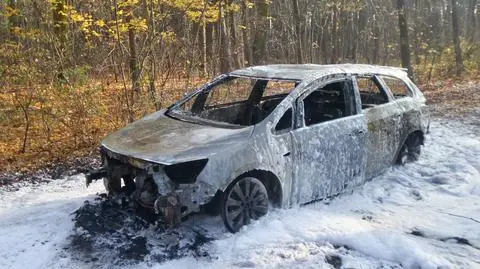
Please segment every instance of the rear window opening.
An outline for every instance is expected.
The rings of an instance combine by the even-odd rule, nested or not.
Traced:
[[[390,90],[393,96],[397,99],[403,98],[406,97],[412,97],[413,93],[405,82],[397,78],[385,76],[380,76],[380,77],[384,82],[386,85]]]
[[[189,120],[201,119],[234,125],[245,126],[254,125],[262,121],[272,113],[281,102],[296,86],[299,81],[277,80],[229,76],[210,87],[196,94],[169,110],[172,116],[178,115],[187,116]]]
[[[389,102],[388,97],[378,84],[379,83],[372,78],[374,77],[357,77],[357,86],[359,90],[362,104],[362,109],[366,109],[374,107],[378,105],[384,104]]]

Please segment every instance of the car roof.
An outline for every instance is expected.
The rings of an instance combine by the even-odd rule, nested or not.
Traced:
[[[395,67],[360,64],[335,64],[329,65],[307,64],[276,64],[274,65],[266,65],[249,67],[233,71],[229,74],[233,75],[253,77],[289,80],[300,80],[320,78],[326,75],[337,74],[374,74],[399,77],[400,78],[406,77],[407,75],[406,69]]]

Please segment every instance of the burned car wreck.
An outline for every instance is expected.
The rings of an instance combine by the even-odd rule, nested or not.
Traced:
[[[157,213],[168,225],[176,225],[189,214],[206,210],[220,213],[228,230],[235,233],[245,224],[264,215],[273,207],[287,207],[310,202],[340,193],[378,175],[394,164],[417,160],[429,125],[429,114],[422,94],[401,68],[348,64],[343,65],[270,65],[245,68],[222,75],[187,96],[167,109],[156,112],[106,137],[101,144],[103,167],[87,175],[87,185],[94,179],[103,178],[109,197],[120,198]]]

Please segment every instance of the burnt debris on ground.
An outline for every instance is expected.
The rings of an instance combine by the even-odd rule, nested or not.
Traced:
[[[450,236],[442,237],[430,234],[426,234],[424,231],[414,228],[416,229],[413,229],[408,233],[414,236],[421,237],[429,239],[433,239],[448,243],[454,243],[462,245],[464,245],[480,250],[480,247],[477,246],[472,244],[468,239],[462,237],[454,236]]]
[[[120,205],[108,199],[104,195],[100,195],[94,202],[85,201],[83,206],[73,213],[75,226],[73,234],[69,238],[68,243],[65,249],[73,257],[83,262],[97,264],[99,268],[101,264],[133,264],[143,261],[155,263],[162,262],[187,256],[200,257],[211,257],[207,251],[208,243],[214,239],[207,231],[184,226],[174,229],[167,229],[160,224],[150,222],[139,216],[130,209],[125,209]]]
[[[336,255],[328,255],[325,257],[325,261],[329,264],[333,266],[333,268],[337,269],[341,268],[342,264],[342,260],[340,256]]]

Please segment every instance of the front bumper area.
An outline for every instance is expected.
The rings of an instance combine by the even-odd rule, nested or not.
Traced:
[[[122,204],[137,208],[141,207],[143,211],[148,211],[156,217],[161,219],[167,226],[172,227],[176,226],[180,223],[182,218],[193,212],[200,212],[201,206],[206,204],[214,198],[217,190],[207,184],[198,181],[192,184],[177,184],[168,177],[164,170],[164,165],[158,164],[154,164],[144,161],[124,156],[121,158],[112,158],[113,154],[106,154],[102,151],[102,158],[103,164],[101,168],[93,170],[86,174],[86,183],[87,187],[94,181],[102,178],[109,197]]]

